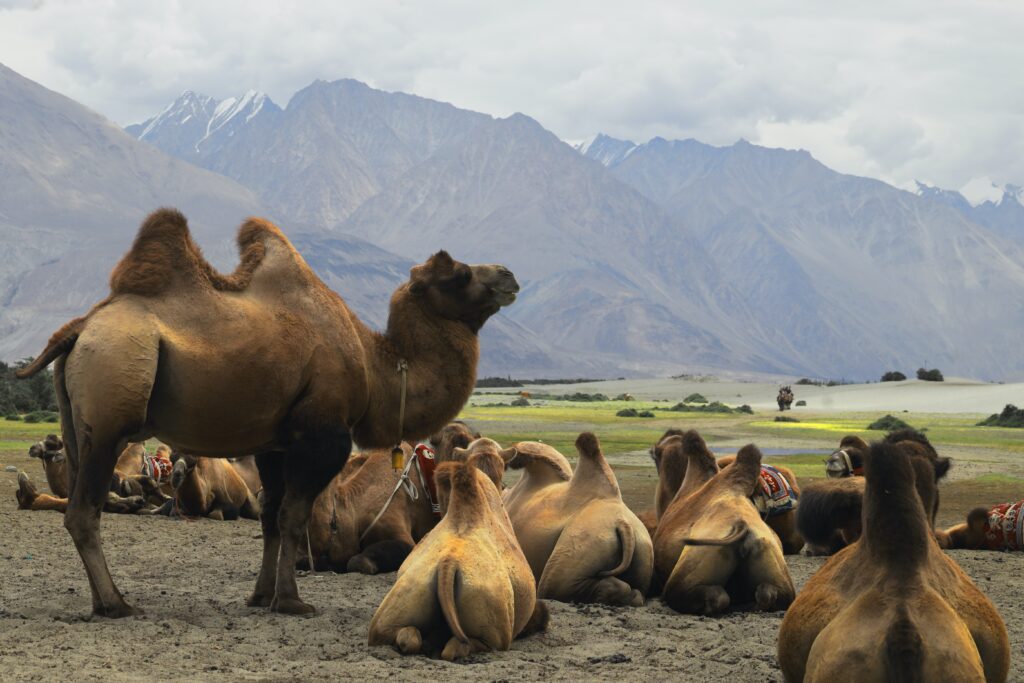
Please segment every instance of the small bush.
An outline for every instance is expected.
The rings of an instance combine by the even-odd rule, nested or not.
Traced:
[[[747,404],[734,409],[718,401],[715,401],[705,405],[699,404],[690,404],[681,402],[669,408],[662,409],[673,412],[690,412],[713,413],[745,413],[752,414],[753,410]]]
[[[619,410],[616,414],[617,417],[628,417],[626,418],[638,417],[638,410],[631,408],[624,408],[626,409]]]
[[[37,412],[27,413],[23,418],[23,422],[33,424],[42,422],[44,417],[41,413]]]
[[[699,393],[692,393],[683,400],[684,403],[696,403],[705,404],[709,402],[704,396]]]
[[[919,368],[917,371],[917,377],[919,380],[928,381],[941,382],[945,380],[941,372],[937,369],[928,370],[924,368]]]
[[[49,414],[44,420],[45,422],[50,423],[57,423],[59,420],[59,415],[57,414]]]
[[[530,406],[529,400],[524,397],[520,397],[513,400],[510,405],[514,407],[523,407]]]
[[[736,408],[736,412],[748,414],[753,414],[754,412],[751,406],[747,404],[744,404]]]
[[[775,422],[794,423],[799,423],[800,420],[792,417],[786,416],[776,416],[774,419]]]
[[[978,423],[977,426],[992,426],[1016,428],[1024,428],[1024,409],[1018,408],[1012,404],[1007,404],[1001,413],[992,415]]]
[[[794,384],[800,385],[815,386],[821,386],[824,382],[809,379],[807,378],[802,378]]]
[[[882,375],[880,382],[886,382],[903,381],[908,378],[902,373],[898,371],[888,371]]]
[[[654,418],[655,414],[648,410],[643,410],[638,413],[636,417],[645,418]]]
[[[22,416],[17,413],[10,413],[5,416],[5,419],[12,421],[22,421]]]
[[[805,400],[798,400],[794,405],[797,407],[804,407],[807,405]]]
[[[893,431],[901,429],[913,429],[910,425],[899,418],[895,417],[890,414],[876,420],[866,427],[870,430]]]

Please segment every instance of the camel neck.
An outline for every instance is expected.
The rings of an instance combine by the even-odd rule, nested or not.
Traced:
[[[392,300],[387,330],[384,335],[373,335],[368,344],[373,360],[370,370],[370,394],[366,413],[355,426],[355,441],[363,448],[392,446],[398,440],[401,385],[400,360],[407,362],[407,378],[405,414],[401,437],[407,440],[425,439],[456,417],[470,396],[475,385],[479,346],[477,336],[465,324],[428,315],[416,298],[409,295],[404,286],[398,290]]]

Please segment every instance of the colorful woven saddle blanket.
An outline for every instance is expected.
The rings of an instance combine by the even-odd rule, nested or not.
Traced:
[[[771,466],[762,465],[759,480],[759,487],[754,499],[754,503],[762,517],[766,519],[785,513],[795,508],[798,503],[798,495],[791,484],[779,470]]]

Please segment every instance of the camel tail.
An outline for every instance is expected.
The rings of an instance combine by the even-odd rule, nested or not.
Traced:
[[[734,525],[731,531],[726,537],[718,539],[685,538],[682,542],[686,545],[701,546],[726,546],[734,544],[744,539],[749,531],[749,527],[747,523],[741,520]]]
[[[911,619],[905,605],[900,605],[895,619],[890,625],[885,636],[885,663],[888,680],[906,683],[923,683],[923,644],[921,636],[916,626]]]
[[[611,570],[600,572],[598,576],[603,577],[616,576],[624,572],[631,566],[635,549],[635,536],[632,527],[624,520],[620,519],[616,524],[616,532],[621,544],[622,555],[620,564]]]
[[[458,572],[457,564],[450,560],[442,560],[438,567],[437,580],[437,593],[442,612],[455,637],[464,643],[468,643],[469,639],[463,630],[459,620],[455,595],[455,584]]]
[[[52,335],[46,347],[40,355],[28,365],[16,371],[16,378],[25,379],[33,376],[42,370],[56,359],[68,353],[73,347],[84,327],[86,321],[86,317],[79,317],[67,323]]]

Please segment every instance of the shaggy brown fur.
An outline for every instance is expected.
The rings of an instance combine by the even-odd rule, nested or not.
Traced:
[[[786,614],[779,633],[778,658],[787,681],[832,682],[872,680],[905,681],[1006,681],[1009,665],[1009,643],[1006,628],[994,606],[953,560],[940,550],[933,537],[930,516],[937,495],[933,465],[895,445],[884,443],[873,446],[867,455],[862,537],[856,542],[833,557],[811,578]]]
[[[368,574],[396,571],[416,543],[437,524],[422,484],[414,470],[410,474],[411,482],[419,494],[413,501],[403,487],[397,492],[385,512],[371,529],[371,523],[384,506],[399,480],[400,473],[392,469],[390,448],[363,452],[359,465],[338,474],[316,500],[308,528],[310,546],[317,570],[352,571]],[[407,443],[402,443],[406,459],[413,457],[412,447]]]
[[[855,541],[861,535],[862,499],[864,484],[863,477],[847,477],[816,482],[806,488],[802,496],[797,510],[796,527],[807,542],[803,552],[809,555],[828,555]],[[925,435],[911,429],[892,431],[882,442],[895,445],[909,456],[928,462],[933,471],[933,483],[939,481],[947,474],[952,462],[950,458],[940,457]],[[857,436],[847,436],[841,441],[840,448],[847,449],[855,464],[866,458],[867,444]],[[934,489],[929,516],[933,523],[938,511],[939,501],[938,489]]]
[[[565,458],[551,447],[533,442],[520,442],[504,454],[509,468],[523,468],[524,472],[519,481],[505,493],[505,505],[517,537],[538,582],[538,596],[566,602],[592,602],[619,605],[642,605],[650,585],[653,566],[653,546],[647,529],[622,501],[616,478],[605,460],[596,436],[586,431],[575,441],[579,459],[575,472],[569,477],[569,465]]]
[[[741,449],[731,465],[720,471],[713,455],[697,432],[691,430],[681,437],[683,451],[688,459],[685,478],[662,518],[654,538],[655,568],[659,583],[664,586],[662,597],[668,605],[681,612],[710,615],[720,613],[732,603],[755,602],[760,610],[784,609],[792,600],[795,592],[783,557],[781,543],[776,535],[761,519],[748,497],[759,476],[762,455],[752,444]]]
[[[176,509],[182,517],[207,517],[218,520],[234,520],[240,517],[254,520],[259,519],[260,507],[255,497],[231,463],[224,459],[200,457],[189,454],[173,453],[172,458],[174,465],[171,479]]]
[[[467,461],[442,463],[437,472],[438,485],[448,503],[446,514],[436,528],[415,548],[399,570],[397,580],[374,615],[369,628],[369,645],[392,645],[405,655],[441,650],[441,657],[450,661],[481,651],[509,649],[512,640],[546,628],[548,610],[537,598],[533,577],[513,532],[495,483],[476,466],[483,460],[492,461],[488,468],[496,466],[489,443]]]
[[[398,440],[397,420],[401,375],[396,370],[401,359],[408,362],[407,399],[403,435],[420,439],[438,430],[458,413],[473,389],[479,350],[477,332],[489,317],[514,300],[519,287],[509,270],[497,265],[467,266],[442,251],[411,270],[409,282],[394,292],[386,333],[374,333],[356,318],[337,294],[324,286],[277,227],[261,219],[249,219],[239,231],[240,266],[232,275],[220,275],[204,260],[179,212],[163,208],[146,219],[131,249],[111,275],[111,295],[65,328],[20,376],[29,376],[56,359],[55,380],[69,462],[71,496],[65,522],[87,569],[96,614],[122,616],[133,613],[113,583],[102,550],[96,514],[104,499],[116,459],[125,442],[157,437],[177,451],[223,457],[255,452],[265,489],[264,556],[257,585],[248,603],[286,612],[307,613],[314,609],[300,600],[293,571],[313,501],[345,463],[354,439],[364,447],[388,447]]]

